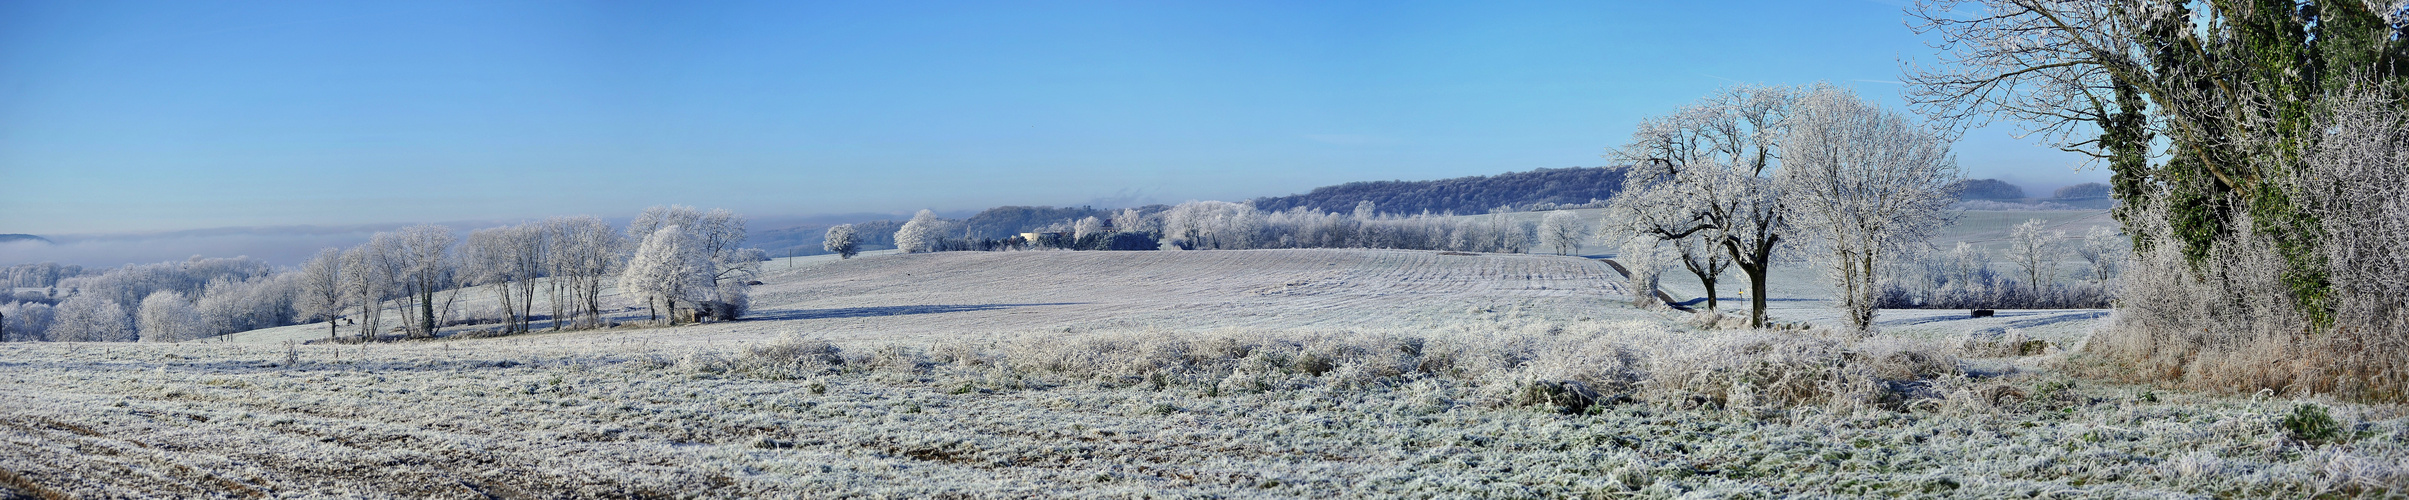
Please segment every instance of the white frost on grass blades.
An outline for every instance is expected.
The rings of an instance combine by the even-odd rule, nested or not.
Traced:
[[[2409,425],[2396,408],[2330,405],[2352,439],[2318,446],[2289,440],[2278,423],[2292,401],[2211,397],[2039,380],[1930,379],[1939,398],[1902,403],[1910,412],[1878,410],[1885,389],[1856,382],[1934,367],[1901,353],[1943,354],[1926,347],[1752,332],[1682,333],[1649,323],[1594,324],[1557,331],[1553,325],[1467,322],[1450,331],[1231,331],[1195,337],[1124,332],[1064,341],[1048,334],[919,348],[872,344],[837,346],[805,337],[696,350],[583,334],[492,339],[454,349],[449,343],[300,347],[300,364],[285,366],[282,346],[0,345],[0,376],[23,384],[0,413],[0,466],[47,488],[84,496],[135,491],[161,496],[213,496],[240,487],[273,495],[391,497],[511,492],[540,495],[873,496],[973,495],[1470,496],[1882,495],[2289,496],[2396,488],[2408,479]],[[1531,381],[1582,380],[1605,393],[1632,387],[1640,401],[1593,406],[1577,415],[1523,396]],[[1842,367],[1850,351],[1870,362]]]

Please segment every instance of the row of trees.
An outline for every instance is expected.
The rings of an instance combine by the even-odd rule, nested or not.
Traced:
[[[1092,216],[1046,231],[1061,234],[1063,242],[1019,242],[1025,247],[1096,249],[1172,249],[1373,248],[1440,250],[1479,252],[1526,252],[1533,244],[1532,226],[1501,214],[1461,217],[1426,214],[1408,217],[1377,216],[1370,201],[1361,202],[1352,214],[1322,212],[1300,207],[1276,212],[1259,211],[1249,204],[1214,201],[1190,201],[1155,214],[1128,209],[1115,213],[1110,221]],[[960,241],[947,236],[957,231],[953,224],[924,209],[894,235],[899,247],[910,253],[964,248]],[[1149,241],[1126,241],[1133,235],[1141,235]],[[831,229],[832,242],[839,230]]]
[[[210,259],[196,258],[184,261],[126,266],[58,280],[52,284],[60,291],[54,298],[46,292],[44,301],[21,301],[0,305],[0,341],[176,341],[289,323],[295,314],[290,294],[294,284],[288,276],[277,275],[267,263],[247,258]]]
[[[1899,261],[1891,279],[1885,281],[1877,305],[1884,308],[2110,308],[2115,276],[2130,253],[2128,237],[2110,228],[2094,226],[2081,239],[2071,239],[2062,231],[2047,230],[2043,221],[2032,220],[2013,228],[2004,255],[2015,271],[2001,271],[1991,253],[1961,242],[1951,251],[1925,253],[1919,258]],[[2080,261],[2083,266],[2070,272],[2061,268],[2061,262]]]
[[[306,321],[327,321],[329,337],[338,336],[339,319],[348,317],[365,336],[386,331],[386,311],[395,311],[406,336],[425,337],[469,314],[456,307],[461,294],[479,286],[495,300],[494,318],[506,333],[532,330],[541,296],[552,329],[604,326],[603,291],[610,285],[652,307],[654,320],[687,321],[706,316],[733,320],[749,305],[748,280],[767,257],[761,250],[739,247],[745,239],[745,218],[725,210],[702,211],[685,206],[655,206],[636,217],[623,234],[595,217],[567,217],[470,231],[464,240],[449,228],[426,224],[377,234],[356,248],[323,250],[295,270],[279,273],[263,262],[247,258],[190,260],[185,262],[127,266],[58,282],[70,292],[56,307],[37,302],[0,304],[0,340],[107,341],[178,341]]]
[[[5,282],[9,287],[24,288],[43,288],[55,286],[63,279],[84,275],[84,267],[76,265],[63,265],[53,262],[44,262],[33,264],[19,264],[0,269],[0,282]]]

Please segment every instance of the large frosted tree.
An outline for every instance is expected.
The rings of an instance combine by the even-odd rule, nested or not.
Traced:
[[[824,249],[840,255],[840,259],[849,259],[859,253],[861,241],[859,235],[851,224],[840,224],[829,228],[825,235],[824,244]]]
[[[1581,243],[1588,235],[1589,227],[1575,213],[1565,210],[1551,211],[1542,221],[1538,230],[1541,239],[1560,254],[1569,255],[1578,250]]]
[[[1876,294],[1890,261],[1920,248],[1948,221],[1948,205],[1955,200],[1945,188],[1958,179],[1958,171],[1947,140],[1937,131],[1830,84],[1818,84],[1797,103],[1784,139],[1780,180],[1801,235],[1808,235],[1838,294],[1838,303],[1849,326],[1860,333],[1870,331],[1877,311]]]
[[[724,280],[757,275],[760,261],[766,260],[766,252],[758,249],[742,248],[741,244],[747,239],[747,220],[742,216],[726,209],[713,209],[707,212],[681,205],[651,206],[630,223],[627,234],[637,243],[662,227],[676,226],[688,234],[702,255],[713,264],[714,274],[710,278],[714,287]]]
[[[575,305],[576,327],[589,328],[602,326],[601,293],[606,281],[619,272],[624,261],[622,249],[626,239],[599,218],[586,216],[562,219],[550,225],[553,233],[550,262],[554,269],[552,279],[565,285],[566,293]]]
[[[197,338],[201,329],[200,318],[190,302],[186,301],[182,295],[172,290],[160,290],[145,298],[138,310],[138,328],[140,340],[144,342],[175,342]]]
[[[894,239],[898,248],[907,253],[917,253],[937,251],[947,225],[931,211],[925,209],[918,212],[896,232]]]
[[[663,226],[643,240],[619,277],[618,286],[623,292],[645,298],[648,305],[658,305],[654,319],[662,319],[661,311],[668,313],[666,323],[675,324],[679,302],[694,304],[706,299],[711,286],[710,276],[716,274],[696,241],[679,226]]]
[[[472,231],[460,252],[460,267],[464,285],[484,285],[495,295],[502,309],[505,332],[528,332],[534,291],[545,266],[547,236],[541,224],[489,228]]]
[[[301,318],[324,320],[328,323],[330,340],[336,336],[337,319],[343,315],[347,295],[344,284],[343,250],[326,247],[304,264],[299,271],[294,300],[296,314]]]
[[[53,323],[49,331],[50,339],[54,341],[81,342],[122,342],[135,340],[135,330],[131,324],[124,308],[114,301],[96,294],[77,294],[64,301],[55,309]]]
[[[1782,160],[1782,139],[1788,132],[1788,118],[1801,91],[1791,87],[1739,86],[1726,88],[1670,114],[1644,120],[1629,142],[1608,156],[1628,164],[1625,191],[1609,208],[1628,224],[1621,229],[1666,240],[1702,238],[1701,244],[1720,248],[1750,281],[1750,327],[1763,327],[1771,265],[1790,244],[1791,226],[1781,183],[1774,178]]]
[[[389,253],[387,257],[398,271],[395,275],[399,280],[408,302],[404,317],[411,325],[411,335],[419,337],[431,337],[439,326],[436,314],[435,297],[438,292],[452,288],[455,268],[453,264],[452,248],[458,239],[449,228],[433,225],[419,225],[405,228],[394,234],[394,244],[385,248]]]

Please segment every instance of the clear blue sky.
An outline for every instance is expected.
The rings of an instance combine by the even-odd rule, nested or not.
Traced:
[[[1627,138],[1632,125],[1732,82],[1797,84],[1829,79],[1896,106],[1900,57],[1931,59],[1893,2],[1126,2],[88,2],[0,1],[0,233],[65,234],[298,224],[322,225],[625,214],[662,202],[729,208],[759,216],[976,209],[1005,204],[1108,205],[1280,195],[1347,181],[1438,178],[1606,163],[1598,155]],[[1972,177],[2003,177],[2037,190],[2106,177],[2100,170],[2073,171],[2077,158],[2008,136],[2006,128],[1977,131],[1957,148]]]

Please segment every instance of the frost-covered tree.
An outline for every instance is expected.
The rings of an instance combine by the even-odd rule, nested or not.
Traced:
[[[720,280],[751,276],[758,273],[760,261],[765,260],[766,252],[755,249],[742,248],[741,244],[747,239],[746,218],[726,209],[714,209],[707,212],[681,205],[650,206],[631,222],[627,233],[634,243],[639,243],[661,227],[676,226],[687,232],[697,248],[714,266],[714,276],[709,277],[715,286]]]
[[[1151,233],[1160,231],[1158,218],[1151,217],[1135,208],[1126,208],[1114,215],[1113,222],[1117,231],[1128,233]]]
[[[17,341],[39,341],[48,340],[48,332],[53,321],[54,309],[51,305],[37,302],[18,302],[15,303],[0,304],[0,342]]]
[[[495,295],[503,312],[504,330],[512,333],[528,331],[534,291],[545,268],[547,233],[541,225],[522,225],[482,229],[471,232],[460,252],[460,269],[464,285],[484,285]]]
[[[403,309],[405,322],[411,325],[410,334],[417,337],[431,337],[438,327],[436,312],[436,294],[452,287],[455,269],[451,251],[457,238],[449,228],[433,225],[419,225],[405,228],[392,234],[392,244],[384,247],[389,265],[398,271],[393,276],[399,280],[407,304]]]
[[[1543,219],[1538,230],[1543,241],[1553,248],[1558,254],[1569,255],[1578,250],[1580,244],[1589,231],[1587,224],[1574,213],[1565,209],[1552,212]]]
[[[553,279],[557,282],[565,282],[566,293],[575,305],[577,319],[572,324],[579,328],[592,328],[602,326],[601,293],[607,280],[617,275],[624,261],[621,249],[625,247],[624,238],[606,223],[595,217],[584,216],[563,219],[551,224]]]
[[[356,320],[362,338],[373,339],[384,333],[384,314],[388,301],[399,295],[397,279],[401,272],[402,262],[398,259],[388,257],[394,253],[386,248],[395,244],[392,238],[381,233],[361,245],[348,250],[344,254],[345,281],[350,303],[361,310]]]
[[[1869,333],[1878,309],[1878,285],[1884,281],[1893,260],[1926,245],[1926,241],[1949,221],[1948,205],[1956,200],[1947,187],[1958,179],[1958,168],[1941,133],[1830,84],[1817,84],[1799,101],[1789,119],[1788,136],[1782,139],[1781,179],[1794,220],[1814,244],[1839,297],[1838,304],[1850,329]]]
[[[1075,241],[1087,238],[1089,235],[1104,234],[1105,222],[1101,219],[1095,216],[1091,216],[1082,219],[1074,224],[1073,237]]]
[[[2089,264],[2089,274],[2094,280],[2105,281],[2114,279],[2118,272],[2122,260],[2131,253],[2129,238],[2106,226],[2094,226],[2086,232],[2083,242],[2078,249],[2079,256]]]
[[[337,318],[341,317],[346,306],[346,296],[344,282],[343,251],[334,247],[322,250],[302,266],[298,272],[294,305],[299,317],[327,321],[330,340],[336,336]]]
[[[699,245],[680,226],[663,226],[645,239],[620,275],[618,285],[623,292],[645,298],[648,305],[659,305],[653,319],[663,320],[662,312],[667,312],[667,324],[675,324],[679,302],[698,303],[707,299],[711,287],[710,276],[714,275],[710,262],[703,254]]]
[[[1787,135],[1788,119],[1800,91],[1786,87],[1737,86],[1721,90],[1672,114],[1645,119],[1630,141],[1609,156],[1629,164],[1624,191],[1609,209],[1618,214],[1656,214],[1643,217],[1627,217],[1630,232],[1653,235],[1661,239],[1709,238],[1708,244],[1721,248],[1750,281],[1750,326],[1763,327],[1771,266],[1790,243],[1791,224],[1781,183],[1774,178],[1783,156],[1781,139]]]
[[[1633,304],[1642,306],[1657,302],[1654,292],[1658,289],[1669,256],[1665,248],[1665,241],[1651,235],[1633,235],[1624,239],[1617,253],[1617,260],[1626,268]]]
[[[1164,214],[1164,246],[1189,249],[1235,249],[1252,248],[1262,221],[1260,215],[1252,207],[1242,204],[1218,201],[1189,201],[1176,206]]]
[[[139,324],[138,333],[141,342],[176,342],[199,337],[199,318],[192,305],[185,300],[182,295],[170,290],[159,290],[148,297],[142,302],[138,312]]]
[[[859,254],[861,242],[859,235],[851,224],[839,224],[828,229],[824,239],[824,249],[840,255],[840,259],[849,259]]]
[[[2057,266],[2064,252],[2065,232],[2048,230],[2046,222],[2040,219],[2031,219],[2014,227],[2011,232],[2009,255],[2024,271],[2029,289],[2036,297],[2042,296],[2043,288],[2057,278]]]
[[[123,342],[136,340],[135,331],[123,307],[114,301],[96,294],[77,294],[64,301],[55,309],[54,322],[49,332],[50,340],[69,342]]]
[[[907,253],[920,253],[937,251],[940,247],[938,246],[946,231],[946,224],[931,211],[925,209],[918,212],[895,233],[895,241],[898,248]]]

